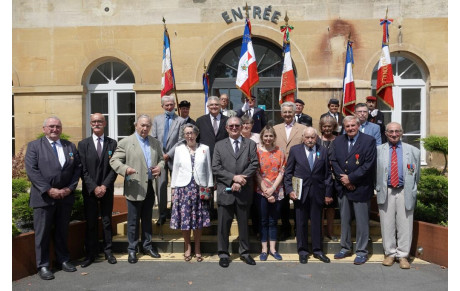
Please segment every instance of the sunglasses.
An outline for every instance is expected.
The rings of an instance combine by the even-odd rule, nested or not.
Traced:
[[[233,125],[228,125],[229,128],[238,128],[242,125],[236,124],[231,124]]]

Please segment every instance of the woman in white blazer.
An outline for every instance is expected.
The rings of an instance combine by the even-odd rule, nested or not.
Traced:
[[[194,230],[195,252],[196,258],[199,263],[203,260],[200,249],[200,240],[203,227],[209,227],[211,223],[210,218],[208,201],[200,199],[200,186],[209,188],[213,187],[213,177],[212,173],[210,151],[207,145],[197,143],[196,139],[199,133],[199,128],[192,124],[188,123],[180,128],[186,142],[177,146],[175,150],[171,181],[172,202],[170,226],[173,229],[181,229],[184,237],[184,257],[185,261],[190,261],[192,257],[191,246],[191,231]]]

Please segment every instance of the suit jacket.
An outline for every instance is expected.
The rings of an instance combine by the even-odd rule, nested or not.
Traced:
[[[214,130],[211,121],[210,114],[206,114],[198,118],[195,125],[199,128],[200,132],[197,138],[197,142],[207,145],[210,149],[211,160],[212,159],[215,145],[219,141],[228,138],[228,133],[225,127],[228,117],[221,115],[221,118],[219,126],[217,135],[214,134]]]
[[[368,122],[367,123],[364,130],[365,130],[364,133],[373,137],[376,141],[376,145],[378,146],[382,144],[382,141],[380,131],[380,127],[374,123]]]
[[[255,142],[249,139],[243,138],[237,155],[235,155],[233,147],[229,138],[227,138],[216,143],[212,164],[212,169],[217,182],[217,203],[221,205],[231,205],[236,201],[240,205],[250,205],[252,201],[254,189],[253,188],[253,176],[258,168],[259,165],[256,146]],[[232,186],[233,182],[233,177],[236,175],[247,175],[246,179],[247,183],[242,187],[240,192],[225,191],[225,189]]]
[[[175,148],[178,142],[179,142],[180,128],[185,123],[185,119],[184,119],[176,114],[174,114],[170,125],[167,139],[166,148],[162,146],[163,152],[169,156],[168,165],[169,168],[172,169],[173,165],[174,154]],[[154,117],[151,131],[151,135],[159,141],[161,145],[163,145],[163,141],[165,124],[166,118],[164,113]]]
[[[67,187],[73,191],[61,201],[62,203],[73,204],[75,200],[73,192],[76,188],[80,177],[81,169],[80,159],[76,148],[74,144],[65,140],[60,140],[62,145],[66,161],[62,168],[50,143],[46,137],[41,138],[33,141],[28,144],[25,159],[25,166],[28,177],[32,184],[30,192],[30,198],[29,205],[33,208],[50,206],[55,204],[55,200],[48,195],[47,191],[52,188],[56,188],[61,189]]]
[[[311,127],[313,122],[312,119],[312,117],[306,114],[304,114],[302,113],[300,117],[296,122],[304,125],[307,126]]]
[[[196,183],[201,186],[212,187],[214,186],[211,164],[211,159],[209,147],[204,144],[199,144],[195,152],[194,168],[193,166],[192,168],[191,157],[185,143],[176,147],[175,157],[171,179],[171,188],[179,187],[183,187],[187,185],[191,182],[192,176],[194,177]]]
[[[265,113],[263,109],[256,107],[254,107],[254,111],[251,117],[253,118],[254,124],[252,129],[251,132],[258,133],[260,133],[263,128],[264,126],[265,128],[266,122]],[[241,117],[246,113],[241,110],[243,109],[239,109],[236,113],[237,117]]]
[[[342,130],[343,116],[339,111],[338,114],[338,126],[336,131],[333,131],[333,134],[337,136],[337,135],[341,134]],[[328,111],[320,116],[320,119],[324,117],[325,116],[329,115],[333,117],[335,117]]]
[[[387,140],[385,134],[385,128],[384,117],[383,113],[380,110],[376,113],[378,114],[374,117],[373,118],[369,112],[368,121],[378,125],[380,127],[380,131],[382,142],[382,144],[386,142]]]
[[[277,137],[275,143],[275,145],[285,152],[286,158],[287,159],[289,158],[289,154],[291,147],[302,143],[302,138],[303,130],[307,127],[299,123],[294,123],[289,136],[289,139],[287,139],[285,128],[285,123],[280,123],[282,124],[275,125],[274,128]]]
[[[124,177],[124,195],[128,200],[135,201],[142,201],[146,198],[148,183],[148,170],[144,155],[135,133],[119,141],[117,148],[110,161],[110,165],[115,171],[115,172]],[[152,164],[151,166],[154,167],[158,165],[160,168],[164,168],[164,161],[161,142],[149,135],[150,152]],[[129,167],[134,168],[137,172],[126,177],[126,171]]]
[[[348,151],[348,135],[340,135],[333,140],[330,147],[329,157],[333,167],[334,174],[336,178],[336,188],[340,198],[345,194],[350,201],[365,202],[371,199],[374,192],[374,179],[376,160],[376,142],[374,138],[360,132],[358,138],[355,142],[349,154]],[[349,181],[357,188],[353,191],[350,191],[340,183],[341,174],[348,174]]]
[[[414,209],[416,203],[417,187],[420,177],[420,150],[413,146],[406,143],[402,143],[404,178],[404,194],[405,206],[408,211]],[[389,144],[388,142],[377,147],[377,170],[376,181],[377,203],[380,204],[384,204],[387,198],[388,190],[387,191],[388,177],[390,171],[389,166],[390,157]],[[413,170],[408,170],[408,166],[413,165]]]
[[[196,125],[195,119],[194,121],[192,118],[188,117],[187,116],[187,120],[186,118],[184,124],[190,123],[194,125]]]
[[[301,203],[306,203],[307,199],[307,196],[313,196],[317,205],[323,205],[325,196],[332,197],[332,188],[333,186],[330,165],[329,167],[328,149],[317,144],[316,145],[316,157],[313,166],[313,170],[311,170],[308,162],[308,158],[306,154],[304,144],[292,146],[285,171],[284,178],[285,191],[287,196],[293,191],[292,182],[292,177],[297,177],[303,179]]]
[[[82,167],[82,171],[81,175],[83,184],[83,195],[90,195],[94,190],[98,186],[104,185],[107,189],[106,194],[113,195],[114,187],[114,183],[117,177],[117,173],[111,168],[109,162],[117,147],[117,142],[104,134],[104,138],[101,158],[98,156],[92,134],[91,136],[83,140],[78,143],[78,151],[80,158]]]

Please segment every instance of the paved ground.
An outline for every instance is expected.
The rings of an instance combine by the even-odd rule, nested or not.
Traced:
[[[381,265],[382,255],[373,255],[368,263],[361,266],[356,266],[352,264],[353,257],[342,260],[334,260],[329,264],[325,264],[311,257],[307,265],[300,265],[297,255],[283,254],[283,261],[279,262],[271,258],[265,262],[260,262],[254,254],[257,264],[253,266],[246,265],[236,257],[232,257],[233,261],[227,269],[221,268],[218,264],[218,257],[214,255],[205,255],[205,260],[199,264],[194,258],[191,262],[184,262],[181,254],[163,254],[160,260],[144,256],[139,256],[139,263],[131,265],[127,261],[127,254],[117,254],[118,264],[111,265],[100,259],[90,266],[84,269],[78,266],[76,273],[68,273],[61,271],[55,272],[55,279],[48,281],[41,280],[37,275],[27,277],[12,283],[12,290],[262,290],[266,291],[273,290],[391,290],[417,291],[428,290],[448,290],[448,270],[435,265],[417,259],[413,262],[411,270],[400,270],[398,263],[389,268]]]

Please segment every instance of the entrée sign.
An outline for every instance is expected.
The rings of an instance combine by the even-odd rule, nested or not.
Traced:
[[[248,6],[248,10],[252,9],[252,18],[255,19],[261,19],[275,23],[273,24],[278,24],[278,20],[281,15],[280,11],[274,11],[271,16],[272,11],[272,7],[271,5],[263,9],[258,6]],[[221,14],[226,23],[229,24],[235,21],[235,22],[239,19],[243,20],[245,13],[245,7],[238,7],[237,10],[233,9],[229,12],[226,11]],[[231,20],[230,14],[233,18]],[[250,10],[249,13],[251,15]]]

